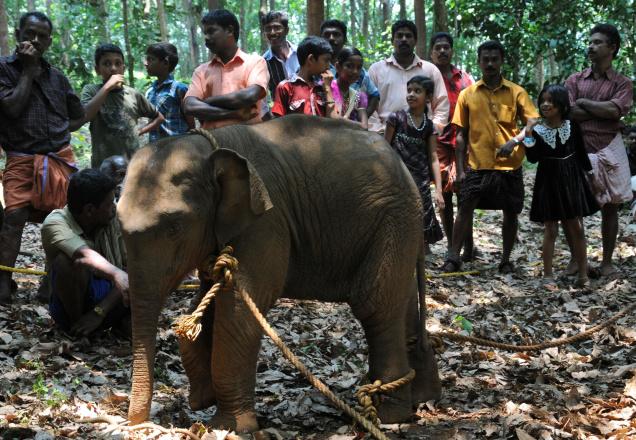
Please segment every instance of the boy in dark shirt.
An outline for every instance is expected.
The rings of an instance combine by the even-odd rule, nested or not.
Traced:
[[[111,44],[102,44],[95,51],[95,70],[101,77],[104,83],[86,85],[81,94],[81,100],[86,112],[86,121],[90,121],[92,149],[91,167],[96,168],[108,157],[115,155],[123,155],[130,158],[139,147],[139,136],[157,128],[163,123],[164,117],[157,110],[143,95],[136,90],[124,84],[124,73],[125,65],[122,51],[118,46]],[[142,117],[150,118],[151,122],[137,131],[137,120]]]

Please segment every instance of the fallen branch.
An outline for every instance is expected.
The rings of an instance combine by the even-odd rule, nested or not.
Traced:
[[[180,428],[165,428],[159,425],[149,422],[144,423],[132,426],[126,426],[128,422],[118,423],[114,417],[105,415],[95,417],[76,420],[77,423],[105,423],[111,425],[106,431],[109,433],[118,429],[124,432],[131,432],[149,429],[158,431],[163,434],[179,434],[184,435],[192,440],[201,440],[199,436],[186,429]]]

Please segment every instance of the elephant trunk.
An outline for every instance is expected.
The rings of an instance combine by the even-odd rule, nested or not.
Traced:
[[[129,421],[134,425],[148,420],[152,401],[154,377],[154,368],[158,319],[165,292],[159,292],[160,287],[145,284],[142,280],[133,276],[130,281],[130,290],[132,321],[132,334],[133,338],[132,347],[133,353],[132,388],[128,416]],[[130,272],[135,275],[135,270]]]

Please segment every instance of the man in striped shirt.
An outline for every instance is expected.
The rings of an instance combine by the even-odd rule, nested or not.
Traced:
[[[623,126],[621,118],[629,112],[633,103],[633,86],[631,80],[613,69],[612,63],[619,51],[621,39],[617,29],[610,24],[598,24],[590,32],[588,51],[591,67],[570,76],[565,83],[569,93],[572,107],[570,118],[579,123],[582,130],[586,149],[590,156],[597,185],[592,186],[598,202],[602,207],[602,224],[603,254],[600,270],[602,275],[606,276],[617,272],[612,262],[612,258],[618,231],[618,210],[621,204],[632,199],[628,161],[621,133]]]

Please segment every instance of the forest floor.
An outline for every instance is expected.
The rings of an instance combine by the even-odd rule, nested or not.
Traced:
[[[633,313],[584,342],[530,353],[512,353],[467,345],[448,344],[438,358],[443,385],[443,398],[420,405],[411,423],[381,426],[390,438],[475,439],[636,439],[636,320]],[[78,423],[77,419],[106,415],[117,423],[125,421],[130,385],[131,349],[128,341],[105,332],[91,339],[75,340],[55,329],[45,306],[35,300],[39,278],[18,274],[19,289],[13,307],[0,307],[0,432],[2,439],[185,438],[155,430],[130,432],[112,431],[113,425]],[[516,344],[532,343],[573,335],[589,328],[636,301],[636,235],[634,225],[628,225],[627,210],[621,211],[620,233],[615,255],[620,272],[616,277],[593,280],[589,289],[573,289],[573,279],[559,278],[556,285],[547,288],[541,283],[540,246],[543,228],[528,221],[528,205],[521,216],[519,238],[513,254],[518,272],[502,276],[495,271],[501,247],[500,212],[477,212],[474,238],[483,256],[464,268],[479,270],[479,275],[432,279],[428,297],[429,331],[457,331]],[[312,371],[352,405],[354,392],[366,374],[366,345],[362,330],[346,305],[303,301],[280,300],[267,318]],[[269,339],[264,338],[257,368],[256,407],[260,423],[274,439],[351,439],[364,437],[352,428],[351,422],[314,389],[282,357]],[[173,294],[161,315],[151,421],[164,427],[191,428],[197,421],[200,434],[214,410],[192,412],[187,403],[188,388],[171,323],[186,310],[193,293]],[[28,224],[21,249],[33,255],[19,256],[18,267],[44,268],[38,226]],[[586,219],[589,257],[595,266],[600,258],[600,214]],[[433,246],[432,273],[438,273],[445,249],[445,241]],[[562,272],[569,255],[560,239],[556,261],[557,270]],[[526,173],[527,205],[534,172]],[[221,431],[210,431],[202,439],[225,438]]]

